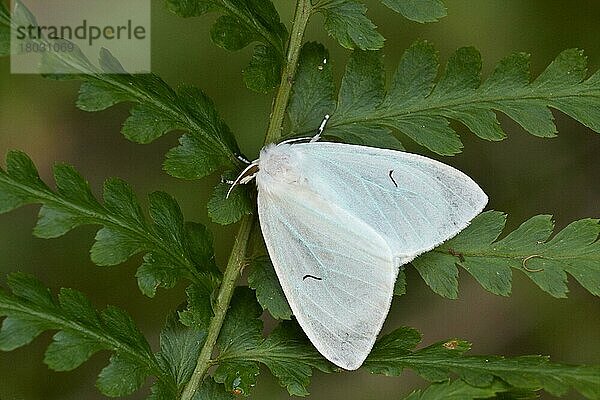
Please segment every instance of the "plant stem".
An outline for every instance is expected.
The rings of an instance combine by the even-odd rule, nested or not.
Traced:
[[[311,0],[298,0],[296,7],[285,64],[283,70],[280,84],[277,95],[275,99],[265,140],[265,144],[276,142],[281,136],[285,113],[289,99],[297,66],[304,33],[309,19],[312,13]]]
[[[193,397],[209,367],[213,349],[219,334],[231,300],[237,279],[242,271],[247,248],[254,221],[254,215],[246,215],[241,221],[239,230],[231,253],[226,267],[214,308],[214,315],[210,322],[206,339],[199,355],[195,369],[190,380],[182,393],[181,400],[191,400]]]
[[[211,365],[211,358],[213,350],[221,329],[231,300],[237,279],[242,270],[250,236],[255,219],[255,215],[250,215],[243,218],[231,253],[227,264],[217,298],[214,311],[215,315],[210,322],[205,342],[202,348],[194,371],[181,396],[181,400],[192,400],[206,373]],[[283,122],[293,83],[305,29],[312,11],[311,0],[298,0],[294,17],[290,39],[280,85],[274,103],[265,140],[265,144],[277,141],[281,136]]]

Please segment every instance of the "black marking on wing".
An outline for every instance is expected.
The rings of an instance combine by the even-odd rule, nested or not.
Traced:
[[[392,174],[394,171],[395,170],[390,170],[388,176],[389,174],[390,179],[391,179],[395,186],[395,187],[399,187],[398,186],[392,175]]]
[[[303,277],[303,280],[306,280],[307,278],[311,278],[315,280],[321,281],[322,279],[322,278],[311,275],[308,275],[308,274]]]

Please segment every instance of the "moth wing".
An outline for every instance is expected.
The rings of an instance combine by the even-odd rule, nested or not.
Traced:
[[[314,187],[318,187],[323,197],[335,203],[349,213],[361,219],[384,238],[396,256],[400,257],[400,264],[405,264],[420,254],[451,238],[467,226],[472,219],[482,211],[487,202],[487,197],[480,187],[468,176],[454,168],[440,162],[418,155],[405,152],[361,146],[327,142],[293,144],[302,162],[302,171]]]
[[[261,228],[269,254],[286,297],[295,316],[312,343],[330,361],[347,370],[357,369],[363,362],[372,348],[389,310],[398,269],[388,245],[372,228],[333,203],[324,201],[306,191],[295,191],[275,190],[258,193],[258,209]]]

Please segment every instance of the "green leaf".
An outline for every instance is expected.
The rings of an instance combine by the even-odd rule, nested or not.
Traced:
[[[183,17],[192,17],[199,16],[211,11],[217,11],[225,14],[226,19],[218,19],[216,23],[217,28],[213,27],[213,31],[221,31],[217,38],[211,35],[216,45],[235,42],[239,32],[243,31],[247,35],[252,35],[254,40],[260,41],[266,44],[270,44],[278,50],[282,52],[287,33],[285,26],[280,21],[279,15],[270,0],[241,0],[233,2],[214,0],[167,0],[167,8],[172,12]]]
[[[384,95],[384,74],[381,56],[376,52],[355,52],[361,63],[351,59],[347,66],[347,72],[344,77],[339,95],[337,109],[334,97],[334,86],[331,65],[328,61],[328,53],[322,45],[310,41],[303,46],[288,109],[291,125],[290,136],[313,135],[325,115],[330,114],[335,110],[336,115],[346,115],[338,118],[347,118],[364,113],[380,102]],[[391,129],[371,123],[363,123],[359,120],[350,125],[336,126],[328,125],[324,132],[326,137],[334,137],[347,143],[402,150],[403,146],[391,133]]]
[[[28,343],[44,330],[58,330],[46,352],[44,361],[52,370],[63,371],[72,370],[86,361],[95,353],[101,350],[113,351],[110,364],[101,372],[98,382],[99,389],[106,395],[119,396],[131,393],[141,386],[149,375],[161,375],[160,367],[150,349],[149,345],[128,314],[115,307],[108,307],[102,313],[98,313],[83,294],[71,289],[61,289],[58,300],[54,300],[49,290],[33,277],[22,273],[13,273],[8,276],[8,285],[12,291],[11,295],[0,290],[0,316],[5,316],[0,333],[0,350],[11,350]]]
[[[202,265],[204,269],[219,274],[219,270],[216,264],[213,246],[213,237],[210,231],[203,225],[199,223],[188,222],[185,226],[186,234],[185,232],[186,241],[184,245],[188,250],[190,254],[190,258],[196,265]]]
[[[411,262],[423,279],[432,290],[442,296],[452,299],[458,299],[458,270],[453,262],[449,264],[443,254],[432,251],[421,256]]]
[[[194,400],[232,400],[236,398],[235,396],[230,393],[226,392],[223,385],[216,383],[212,378],[208,378],[203,381],[201,386],[197,391],[193,399]]]
[[[8,56],[10,53],[10,35],[10,15],[8,9],[4,3],[5,2],[0,2],[0,57],[4,56]]]
[[[242,49],[252,42],[257,39],[253,35],[253,31],[250,31],[235,18],[229,15],[223,15],[216,20],[211,30],[211,40],[217,45],[225,49],[233,51]]]
[[[385,96],[385,74],[382,57],[381,53],[373,51],[368,52],[356,51],[348,62],[339,92],[338,102],[336,110],[336,115],[345,118],[355,118],[365,113],[373,112],[377,104],[381,103]]]
[[[177,267],[170,258],[165,258],[159,253],[147,253],[143,258],[143,263],[137,270],[135,275],[137,279],[139,288],[143,294],[149,297],[154,297],[158,288],[161,287],[168,289],[173,288],[180,279],[185,279],[187,276],[185,269]]]
[[[248,276],[248,285],[256,291],[256,296],[259,303],[263,309],[268,311],[276,319],[283,319],[287,320],[291,319],[292,312],[288,304],[272,264],[268,256],[264,256],[252,259],[250,272]]]
[[[111,87],[101,85],[93,81],[83,82],[81,86],[80,86],[77,103],[77,107],[85,111],[91,112],[102,111],[116,104],[133,100],[133,98],[128,92],[121,92],[113,91]]]
[[[253,201],[250,196],[249,192],[246,188],[239,185],[231,191],[228,198],[226,198],[227,194],[231,188],[231,184],[224,182],[220,182],[214,189],[213,193],[207,204],[208,214],[213,222],[223,225],[231,224],[239,221],[243,216],[252,214],[254,208]],[[222,176],[227,179],[235,179],[235,176],[227,172]]]
[[[600,296],[600,242],[598,238],[600,231],[600,222],[594,219],[585,219],[573,222],[550,239],[554,226],[550,215],[539,215],[531,218],[501,240],[497,240],[505,225],[505,217],[501,212],[488,211],[475,218],[469,227],[454,238],[414,260],[413,264],[426,282],[437,293],[448,298],[456,298],[458,289],[456,264],[465,269],[487,290],[493,293],[508,296],[511,290],[511,269],[518,269],[524,273],[543,290],[555,297],[565,297],[568,291],[567,282],[567,274],[572,276],[593,295]]]
[[[366,113],[374,112],[376,105],[381,103],[385,97],[385,73],[381,54],[377,52],[366,52],[356,51],[347,65],[338,96],[338,102],[335,114],[337,118],[348,119],[358,119],[348,130],[346,126],[328,128],[326,134],[340,138],[347,143],[402,150],[403,146],[392,134],[390,129],[370,123],[364,123],[360,122],[360,116]]]
[[[65,288],[61,288],[58,297],[61,309],[74,321],[77,321],[87,325],[100,327],[103,323],[100,315],[96,311],[90,301],[86,298],[84,294],[76,290]]]
[[[147,369],[131,360],[126,358],[113,355],[110,359],[110,363],[100,373],[96,384],[99,390],[104,394],[111,397],[117,397],[129,395],[139,389],[146,380],[148,373]]]
[[[212,153],[199,138],[191,135],[182,135],[179,140],[180,145],[170,150],[164,163],[164,170],[171,175],[179,178],[190,179],[198,179],[203,177],[215,170],[215,165],[219,165],[218,156]]]
[[[44,205],[41,208],[38,217],[38,221],[34,229],[35,236],[42,238],[55,238],[63,235],[85,222],[76,215],[63,210]]]
[[[481,56],[474,48],[460,48],[452,56],[437,83],[438,60],[433,46],[426,42],[416,42],[404,53],[388,89],[384,91],[381,57],[378,53],[355,51],[347,66],[337,100],[337,107],[328,124],[325,132],[349,142],[360,143],[370,137],[379,138],[377,145],[388,143],[386,147],[399,148],[399,142],[390,140],[390,130],[394,130],[441,155],[454,155],[462,150],[462,142],[449,121],[458,121],[479,137],[486,140],[499,141],[506,136],[498,122],[495,111],[503,113],[522,126],[528,133],[540,137],[553,137],[557,131],[549,107],[559,110],[600,133],[600,119],[595,111],[600,105],[600,71],[586,80],[586,60],[580,50],[566,50],[532,83],[529,78],[529,56],[522,53],[515,54],[502,60],[488,79],[481,84]],[[309,69],[299,71],[289,111],[293,135],[309,136],[318,124],[305,124],[302,116],[311,115],[314,120],[323,117],[314,111],[315,99],[313,93],[323,91],[317,98],[331,102],[332,79],[326,75],[320,76]]]
[[[50,325],[44,321],[31,321],[11,318],[9,317],[4,319],[0,332],[0,350],[5,351],[10,351],[25,345],[32,341],[45,330],[49,329]]]
[[[230,358],[226,361],[220,362],[214,376],[217,382],[225,384],[225,388],[229,391],[235,391],[247,395],[256,383],[256,377],[259,373],[259,367],[257,361],[249,361],[251,358],[232,358],[226,356],[233,354],[237,354],[256,347],[261,342],[263,323],[258,318],[262,312],[261,308],[256,302],[252,291],[246,288],[237,288],[231,302],[231,307],[226,317],[216,344],[220,352],[219,359]]]
[[[363,3],[357,0],[323,0],[315,3],[315,11],[320,12],[324,15],[325,21],[325,27],[329,34],[339,42],[341,46],[350,49],[375,50],[383,47],[384,39],[376,30],[376,26],[366,15],[367,8]]]
[[[215,373],[215,380],[225,383],[226,389],[232,391],[240,391],[244,394],[248,394],[249,390],[255,383],[259,371],[258,362],[266,365],[282,386],[286,387],[290,395],[303,396],[308,395],[307,388],[313,367],[324,372],[332,372],[332,366],[317,352],[304,335],[297,324],[287,321],[282,322],[267,338],[262,339],[262,321],[258,318],[262,312],[254,297],[253,292],[246,288],[237,288],[217,343],[220,353],[217,359],[218,367]]]
[[[328,52],[323,45],[313,42],[308,42],[302,46],[291,96],[287,110],[291,124],[291,130],[290,135],[297,135],[304,133],[308,136],[315,132],[321,121],[326,114],[331,114],[335,109],[333,76]],[[328,130],[323,133],[327,134]]]
[[[358,145],[392,149],[397,150],[405,150],[402,144],[398,139],[394,137],[389,129],[367,124],[356,124],[349,130],[343,128],[335,128],[327,132],[324,136],[330,137],[334,137],[345,143]]]
[[[200,330],[204,331],[208,330],[210,320],[213,316],[213,301],[220,282],[214,279],[214,275],[207,275],[199,283],[191,285],[186,289],[187,299],[187,308],[179,312],[180,321],[185,325],[191,327],[195,327]]]
[[[166,6],[169,11],[182,17],[189,17],[200,16],[208,12],[218,9],[218,6],[216,2],[212,0],[166,0]]]
[[[126,138],[131,141],[142,144],[146,144],[150,143],[169,132],[179,128],[179,122],[170,116],[166,115],[155,108],[145,104],[136,104],[131,110],[131,114],[124,123],[121,131]]]
[[[262,314],[262,310],[256,301],[253,293],[249,288],[239,287],[235,291],[231,303],[231,307],[223,324],[217,344],[222,356],[229,352],[242,351],[245,349],[254,347],[259,343],[262,337],[262,321],[257,318]]]
[[[78,367],[90,358],[94,354],[99,351],[104,349],[104,346],[92,339],[73,334],[68,332],[60,331],[53,336],[53,342],[49,345],[44,357],[44,361],[50,369],[57,371],[69,371]]]
[[[180,139],[180,146],[171,150],[167,155],[164,167],[172,176],[188,179],[195,179],[205,176],[220,166],[237,165],[238,161],[234,155],[240,153],[232,133],[218,114],[211,100],[199,89],[187,86],[182,88],[179,92],[179,106],[184,114],[196,122],[193,129],[185,129],[191,132]],[[231,162],[233,157],[235,161]]]
[[[167,171],[177,177],[193,179],[205,176],[222,167],[231,167],[238,166],[239,161],[236,157],[239,151],[232,133],[219,116],[213,104],[201,90],[190,86],[184,86],[176,91],[159,77],[153,74],[127,74],[117,59],[107,50],[102,47],[99,57],[100,69],[93,65],[78,48],[72,52],[54,52],[45,54],[43,60],[47,69],[55,67],[57,71],[63,71],[66,63],[69,70],[76,69],[80,72],[76,74],[48,75],[57,79],[78,79],[84,81],[77,102],[79,108],[86,111],[99,111],[121,102],[130,102],[135,103],[130,116],[124,123],[122,131],[126,138],[137,143],[149,143],[173,130],[182,130],[192,138],[193,152],[188,148],[177,148],[173,150],[175,160],[168,161],[165,167]],[[189,11],[190,5],[187,1],[180,8]],[[213,9],[195,5],[196,10]],[[173,8],[178,9],[173,1]]]
[[[224,14],[216,20],[211,30],[211,39],[218,46],[231,51],[239,50],[255,42],[262,43],[255,46],[253,55],[249,65],[244,70],[244,80],[248,88],[260,93],[265,93],[279,85],[284,56],[284,49],[288,34],[285,26],[280,22],[280,18],[274,6],[270,0],[213,1],[168,0],[167,8],[176,14],[184,17],[199,16],[210,11],[215,11]]]
[[[156,355],[157,359],[163,370],[169,371],[170,376],[174,377],[174,385],[176,389],[176,394],[181,391],[192,376],[200,350],[206,336],[206,332],[195,328],[186,327],[179,322],[176,314],[172,314],[167,319],[166,324],[160,335],[160,352]]]
[[[104,183],[104,191],[103,196],[106,209],[131,224],[139,225],[141,227],[147,227],[143,213],[136,196],[129,184],[122,180],[117,178],[109,178]]]
[[[547,357],[537,356],[502,357],[498,356],[470,356],[463,354],[471,348],[469,343],[455,339],[437,343],[418,350],[413,349],[420,341],[420,334],[412,328],[400,328],[378,340],[364,365],[366,369],[372,372],[389,376],[398,376],[406,368],[412,369],[427,380],[440,382],[445,381],[450,373],[459,375],[468,385],[484,388],[494,387],[494,381],[498,378],[515,388],[531,391],[542,388],[551,394],[557,396],[565,394],[570,386],[588,398],[598,398],[600,394],[600,366],[576,366],[551,363]]]
[[[7,157],[7,171],[0,170],[0,211],[4,212],[26,204],[43,203],[34,232],[37,236],[45,238],[61,236],[75,227],[88,224],[101,225],[91,250],[91,258],[94,263],[103,266],[120,264],[135,254],[145,253],[144,261],[137,273],[139,287],[146,296],[154,296],[158,287],[172,288],[179,279],[188,279],[195,282],[201,279],[202,273],[220,274],[215,264],[210,233],[201,224],[186,224],[176,201],[165,193],[156,192],[150,195],[150,222],[144,215],[137,199],[130,186],[122,180],[114,178],[106,180],[104,187],[104,204],[100,203],[93,195],[87,182],[71,166],[59,165],[54,169],[57,190],[53,191],[41,181],[34,165],[24,153],[10,152]]]
[[[50,290],[44,286],[41,282],[31,275],[23,273],[12,273],[7,276],[7,283],[9,287],[15,295],[31,303],[49,310],[52,310],[56,308],[56,303]]]
[[[429,22],[435,22],[447,15],[445,4],[440,0],[382,0],[383,3],[391,9],[399,13],[410,20],[422,23]]]
[[[11,25],[16,26],[36,26],[37,22],[35,17],[31,13],[23,4],[20,0],[7,2],[12,8],[12,15],[4,1],[0,3],[0,56],[7,56],[11,54],[20,54],[20,49],[14,44],[11,50],[11,35],[10,30]]]
[[[214,374],[214,378],[216,382],[223,383],[227,391],[238,393],[247,396],[256,384],[256,378],[259,374],[259,367],[258,363],[251,361],[240,360],[238,361],[229,361],[219,365]]]
[[[114,332],[115,337],[120,340],[127,343],[132,348],[139,352],[151,352],[150,347],[142,333],[135,325],[135,323],[131,317],[124,311],[117,307],[109,306],[101,312],[100,316],[106,328],[110,332]]]
[[[96,233],[95,242],[90,251],[92,261],[97,265],[104,266],[116,265],[124,262],[132,256],[143,250],[143,242],[139,242],[137,238],[132,238],[124,232],[108,228],[103,228]]]
[[[177,398],[178,394],[176,389],[174,386],[173,382],[156,381],[150,388],[151,393],[146,400],[169,400],[175,398]]]
[[[260,345],[256,350],[257,358],[268,367],[271,372],[279,381],[281,386],[285,387],[291,396],[308,396],[308,389],[313,368],[325,372],[332,372],[336,368],[322,357],[310,343],[298,325],[289,321],[282,321]]]
[[[517,391],[499,380],[494,381],[492,385],[485,387],[475,387],[462,380],[457,380],[438,383],[434,383],[423,390],[416,390],[404,399],[407,400],[459,400],[482,399],[519,399],[523,400],[528,399],[537,399],[536,393],[531,391]]]
[[[262,93],[266,93],[279,85],[282,72],[282,64],[280,56],[274,48],[270,46],[260,45],[256,45],[250,62],[243,72],[244,82],[248,88],[256,92]]]
[[[27,204],[32,201],[32,197],[28,192],[20,190],[16,190],[12,187],[26,184],[35,190],[42,191],[47,190],[47,186],[42,182],[34,165],[30,158],[22,152],[14,151],[9,151],[6,160],[6,173],[0,169],[0,212],[7,212]],[[12,182],[8,182],[5,176],[10,176]]]
[[[400,270],[396,279],[395,285],[394,288],[394,295],[399,296],[406,294],[406,276],[404,270]]]
[[[101,73],[84,74],[87,70],[78,75],[67,75],[61,77],[83,80],[76,106],[85,111],[99,111],[122,102],[134,102],[131,114],[123,125],[122,132],[126,138],[134,142],[145,144],[151,142],[173,130],[181,130],[186,132],[180,139],[181,145],[171,150],[165,163],[165,170],[174,176],[187,179],[195,179],[205,176],[222,167],[238,165],[239,161],[234,155],[240,153],[232,133],[218,114],[213,103],[200,89],[190,86],[183,86],[176,91],[159,77],[153,74],[142,74],[130,75],[126,73],[114,74],[114,68],[122,68],[119,63],[106,49],[102,49],[100,55]],[[57,53],[57,57],[64,53]]]
[[[176,250],[180,252],[184,251],[185,229],[183,216],[177,202],[169,194],[162,192],[155,192],[149,195],[150,205],[150,214],[156,225],[156,231],[159,237],[163,240],[172,239],[177,247]]]
[[[41,55],[41,70],[50,72],[43,73],[43,76],[50,79],[59,80],[66,80],[87,75],[92,76],[103,72],[91,62],[77,45],[67,40],[61,39],[55,39],[50,42],[55,47],[72,47],[73,50],[66,52],[46,52]],[[78,71],[73,75],[64,74],[64,71]],[[107,73],[121,73],[114,71],[107,71]],[[36,41],[31,42],[36,43]]]

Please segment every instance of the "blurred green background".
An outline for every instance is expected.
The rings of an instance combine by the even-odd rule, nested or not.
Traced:
[[[179,200],[187,219],[206,223],[215,235],[217,259],[224,266],[236,227],[219,227],[208,220],[205,204],[218,175],[195,182],[175,180],[164,173],[160,167],[166,150],[176,144],[177,135],[171,134],[146,147],[129,143],[118,132],[129,108],[121,105],[99,113],[84,113],[73,106],[79,88],[77,82],[55,82],[31,75],[9,75],[9,59],[0,59],[0,153],[13,149],[25,150],[34,160],[46,180],[55,161],[72,163],[88,178],[97,193],[105,177],[118,176],[130,182],[141,197],[157,189],[169,192]],[[571,279],[569,299],[553,299],[516,271],[511,298],[503,298],[487,293],[463,272],[460,277],[460,300],[446,300],[432,293],[412,269],[408,268],[408,295],[395,299],[384,332],[406,324],[423,332],[425,344],[456,336],[473,342],[473,353],[514,355],[523,354],[549,354],[554,361],[570,363],[600,363],[600,303]],[[510,120],[500,117],[509,138],[500,143],[488,143],[464,133],[465,152],[453,158],[435,157],[459,168],[476,180],[491,198],[488,208],[509,213],[508,228],[512,228],[535,214],[553,214],[559,229],[575,219],[600,216],[600,156],[600,136],[559,113],[555,113],[559,138],[539,139],[526,134]],[[368,1],[369,14],[387,40],[384,51],[389,74],[404,50],[418,37],[434,42],[444,63],[455,48],[471,44],[481,50],[486,75],[499,59],[517,50],[532,53],[532,71],[536,76],[561,50],[572,47],[586,49],[591,72],[600,67],[600,2],[585,0],[567,2],[556,0],[446,0],[449,15],[438,23],[422,25],[408,21],[384,8],[378,1]],[[128,309],[156,348],[158,331],[168,312],[184,300],[182,284],[149,300],[137,290],[134,274],[137,260],[114,268],[101,268],[91,264],[88,255],[95,229],[79,229],[58,240],[40,240],[30,235],[38,207],[26,207],[0,217],[0,272],[25,271],[33,273],[54,289],[71,286],[88,294],[98,308],[110,303]],[[236,135],[243,151],[250,157],[258,155],[270,111],[271,97],[249,92],[243,84],[240,72],[252,53],[248,50],[230,54],[209,42],[209,30],[215,15],[185,20],[168,14],[160,1],[153,2],[153,70],[171,84],[192,83],[205,90]],[[4,400],[103,399],[94,387],[95,377],[108,358],[106,353],[95,355],[92,360],[73,372],[58,373],[48,370],[41,360],[52,335],[46,333],[30,345],[9,353],[0,353],[0,398]],[[425,382],[409,372],[399,379],[359,373],[328,376],[317,373],[310,388],[313,399],[397,399]],[[327,37],[322,28],[322,18],[312,20],[307,39],[323,42],[330,50],[334,69],[338,80],[349,53]],[[289,397],[266,372],[260,378],[253,399],[284,399]],[[292,0],[275,0],[283,22],[289,25],[293,11]],[[144,391],[129,398],[144,399]],[[579,398],[571,392],[568,398]]]

